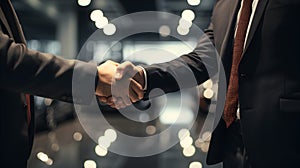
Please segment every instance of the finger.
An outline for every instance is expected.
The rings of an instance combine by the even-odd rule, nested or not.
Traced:
[[[122,98],[118,97],[117,103],[116,106],[117,109],[121,109],[127,107],[127,105],[125,103]]]
[[[132,103],[129,97],[128,96],[124,96],[122,99],[123,103],[127,106],[131,105]]]
[[[119,110],[125,108],[127,106],[123,104],[121,105],[119,105],[115,107],[115,108]]]
[[[123,88],[120,88],[118,95],[118,99],[121,99],[122,100],[124,105],[128,106],[132,104],[132,103],[129,97],[130,97],[129,95],[130,91],[129,91],[131,87],[130,84],[130,78],[128,79],[120,80],[123,81],[123,84],[119,86],[123,86]],[[127,87],[126,86],[130,88],[126,89],[125,88]]]
[[[112,108],[117,108],[115,106],[115,102],[116,98],[115,98],[111,96],[111,98],[110,96],[107,100],[107,105],[108,105]]]
[[[135,75],[136,72],[134,70],[134,66],[131,62],[127,61],[121,64],[117,67],[116,73],[115,77],[117,81],[118,80],[122,79],[122,77],[126,74],[130,75],[131,76]]]
[[[128,106],[124,101],[123,99],[121,100],[123,101],[120,105],[119,103],[120,107],[119,105],[118,109],[122,109]],[[131,105],[131,101],[129,101],[130,103]]]
[[[132,103],[129,97],[128,92],[127,90],[124,90],[124,92],[120,92],[120,94],[118,96],[117,104],[121,104],[127,106],[131,105]]]
[[[111,84],[114,80],[114,77],[118,63],[109,60],[104,63],[100,65],[97,67],[98,73],[98,81],[95,94],[99,96],[110,96],[111,94]]]
[[[109,106],[112,108],[117,109],[115,105],[116,104],[113,104]]]
[[[133,91],[133,92],[136,96],[138,100],[136,100],[136,101],[140,100],[144,98],[144,91],[141,85],[136,81],[132,79],[129,81],[131,81],[130,83],[130,87]]]
[[[129,89],[129,95],[131,102],[135,103],[135,102],[139,100],[138,97],[138,96],[134,90],[133,90],[131,86]]]
[[[106,103],[107,105],[108,99],[108,98],[104,96],[99,96],[98,99],[100,101],[103,103]]]
[[[112,86],[112,90],[114,90],[112,94],[114,95],[112,96],[118,99],[113,101],[114,102],[117,104],[125,104],[127,106],[131,105],[132,103],[130,100],[129,96],[128,95],[128,90],[124,88],[126,88],[126,83],[128,83],[127,87],[131,87],[129,85],[128,79],[125,80],[127,81],[122,80],[119,82],[116,81]],[[125,85],[124,83],[125,81]]]
[[[122,105],[123,102],[122,102],[120,98],[114,97],[113,103],[114,107],[118,109],[118,107]]]
[[[111,60],[107,60],[105,63],[111,64],[117,66],[120,64],[116,62]]]
[[[105,104],[108,104],[110,106],[114,105],[114,97],[111,97],[107,98],[107,103]]]

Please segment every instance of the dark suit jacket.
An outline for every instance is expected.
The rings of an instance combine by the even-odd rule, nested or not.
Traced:
[[[15,12],[11,4],[10,0],[0,0],[0,17],[1,19],[0,34],[0,118],[1,155],[0,162],[1,166],[10,163],[10,167],[26,167],[26,162],[30,154],[32,144],[34,129],[33,123],[30,124],[29,129],[26,120],[26,109],[23,92],[28,94],[42,96],[69,102],[86,103],[90,100],[84,100],[79,97],[72,96],[72,78],[74,69],[76,64],[76,71],[81,72],[78,76],[78,80],[83,82],[89,80],[94,80],[97,72],[96,65],[79,61],[63,59],[54,55],[31,50],[27,48],[24,36]],[[90,92],[88,89],[81,93]],[[32,105],[33,106],[33,101],[31,101]],[[30,111],[33,113],[33,109]]]
[[[254,168],[259,167],[298,167],[300,158],[300,56],[299,52],[300,42],[300,24],[298,24],[300,13],[300,0],[259,0],[258,4],[246,45],[239,67],[239,93],[241,124],[244,144],[248,153],[250,162]],[[199,84],[208,79],[207,71],[202,60],[207,58],[207,44],[199,42],[195,51],[170,62],[156,65],[146,66],[148,82],[148,92],[154,88],[160,88],[168,92],[176,91],[179,88],[171,74],[184,76],[181,66],[183,60],[194,74]],[[227,80],[229,78],[232,56],[232,46],[237,14],[239,7],[239,0],[218,0],[215,5],[210,26],[205,32],[214,44],[222,59]],[[224,148],[234,142],[226,138],[226,128],[223,120],[221,119],[213,133],[207,160],[208,164],[220,163],[223,159],[225,154]],[[206,61],[207,67],[213,66],[217,65],[216,61]]]

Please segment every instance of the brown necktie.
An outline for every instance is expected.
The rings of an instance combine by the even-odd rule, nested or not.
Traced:
[[[226,98],[223,117],[226,123],[226,126],[229,127],[234,120],[235,122],[238,103],[238,68],[239,64],[244,48],[245,39],[248,26],[252,10],[252,4],[253,0],[243,0],[243,3],[237,27],[236,34],[234,41],[233,53],[232,64],[229,83]]]
[[[26,97],[27,111],[27,120],[28,126],[30,124],[31,120],[31,114],[30,107],[31,109],[30,104],[30,96],[31,95],[27,94],[24,96]]]

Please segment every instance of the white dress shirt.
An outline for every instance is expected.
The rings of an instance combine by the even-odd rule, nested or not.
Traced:
[[[259,0],[253,0],[252,7],[252,11],[249,22],[246,35],[245,39],[244,48],[245,46],[245,45],[247,41],[249,32],[250,32],[250,30],[252,23],[255,13],[257,6]],[[240,9],[239,10],[237,18],[236,28],[237,30],[238,19],[239,21],[241,11],[243,4],[243,0],[242,0]],[[236,34],[236,31],[235,32]]]

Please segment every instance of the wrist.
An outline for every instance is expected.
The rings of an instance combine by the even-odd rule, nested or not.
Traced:
[[[144,90],[146,89],[145,85],[146,85],[145,77],[145,73],[143,68],[140,66],[135,67],[137,68],[137,73],[134,77],[133,79],[137,81],[137,82],[141,84],[141,85]]]

